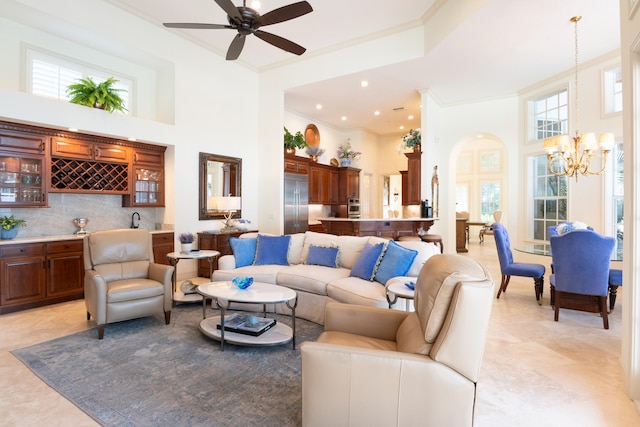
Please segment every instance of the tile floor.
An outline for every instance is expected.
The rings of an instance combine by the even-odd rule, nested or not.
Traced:
[[[494,303],[488,339],[477,392],[475,427],[511,426],[581,426],[640,426],[640,413],[623,391],[622,371],[619,360],[621,327],[621,312],[624,302],[620,294],[615,310],[610,317],[610,330],[604,330],[599,315],[561,310],[559,323],[553,322],[553,312],[549,304],[549,288],[546,280],[543,306],[536,305],[532,280],[514,277],[506,294]],[[2,394],[0,401],[0,425],[15,426],[97,426],[93,420],[35,376],[9,351],[83,330],[88,327],[83,302],[75,301],[67,303],[0,316],[0,387]],[[483,246],[472,240],[468,255],[486,264],[499,284],[500,276],[493,240],[489,237]],[[515,260],[528,261],[524,255],[515,252]],[[99,342],[95,345],[108,345],[108,341]]]

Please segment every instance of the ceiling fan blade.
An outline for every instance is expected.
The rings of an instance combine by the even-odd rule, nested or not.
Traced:
[[[307,1],[303,1],[295,3],[275,9],[260,17],[260,25],[262,26],[271,25],[293,19],[313,11],[311,5]]]
[[[255,30],[254,34],[261,39],[279,48],[294,54],[298,55],[302,55],[307,49],[289,40],[276,35],[271,33],[266,32],[259,30]]]
[[[242,34],[238,33],[233,40],[230,45],[227,52],[226,56],[226,60],[236,60],[239,56],[243,49],[245,42],[246,37]]]
[[[214,0],[227,14],[229,16],[239,25],[242,21],[242,17],[236,6],[232,2],[231,0]]]
[[[164,26],[170,28],[194,29],[233,29],[233,27],[229,25],[216,24],[198,23],[163,23]]]

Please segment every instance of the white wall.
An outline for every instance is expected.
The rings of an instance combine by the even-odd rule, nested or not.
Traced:
[[[198,152],[206,152],[243,158],[243,216],[260,228],[258,213],[260,165],[263,161],[258,150],[258,77],[256,73],[173,35],[161,27],[138,18],[99,0],[85,0],[82,7],[71,1],[46,2],[33,0],[21,2],[4,2],[0,15],[0,45],[4,54],[0,72],[0,119],[39,124],[55,128],[78,127],[82,132],[123,138],[134,136],[140,141],[169,146],[166,157],[167,179],[166,209],[159,210],[155,222],[174,223],[176,232],[194,232],[220,227],[219,221],[198,221]],[[158,91],[159,96],[140,96],[137,109],[149,118],[124,116],[30,95],[20,91],[24,64],[21,52],[25,44],[57,53],[82,62],[103,66],[115,55],[124,63],[130,63],[128,70],[141,88],[147,88],[152,75],[157,77],[152,86],[172,88]],[[111,26],[95,25],[95,16],[108,22],[118,22],[118,32]],[[70,28],[87,35],[83,39],[70,39]],[[97,217],[91,219],[91,225],[114,223]],[[60,217],[50,219],[65,222],[72,220],[60,209]],[[45,23],[46,30],[36,29],[32,22]],[[0,212],[19,213],[26,210],[13,209]],[[106,210],[103,215],[110,218],[115,215]],[[191,268],[195,272],[195,262]]]

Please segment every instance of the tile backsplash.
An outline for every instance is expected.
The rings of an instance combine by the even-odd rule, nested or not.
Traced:
[[[143,229],[154,230],[157,222],[161,221],[164,208],[128,208],[122,207],[122,195],[103,195],[81,194],[49,193],[49,208],[0,208],[0,217],[13,215],[17,218],[26,220],[28,227],[21,227],[17,238],[66,235],[75,233],[80,229],[72,222],[76,218],[89,218],[86,232],[117,228],[129,228],[131,224],[132,214],[137,211],[140,215],[140,220],[135,222]]]

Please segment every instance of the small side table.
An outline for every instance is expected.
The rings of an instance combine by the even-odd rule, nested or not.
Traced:
[[[210,265],[209,274],[209,279],[210,281],[213,273],[214,260],[220,255],[220,251],[210,250],[201,250],[185,253],[177,251],[166,254],[170,265],[174,266],[174,272],[172,278],[173,302],[197,302],[202,300],[202,296],[198,293],[185,295],[181,290],[177,289],[176,280],[177,282],[177,264],[182,259],[207,259]]]
[[[402,298],[407,299],[406,304],[406,311],[411,311],[409,305],[409,301],[412,301],[414,298],[414,290],[409,289],[408,287],[404,285],[404,282],[394,282],[389,285],[386,290],[386,298],[389,304],[389,308],[398,301],[397,300],[398,297]],[[393,294],[393,301],[391,298],[391,294]]]

